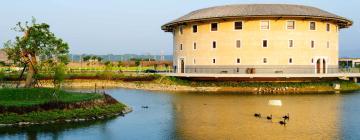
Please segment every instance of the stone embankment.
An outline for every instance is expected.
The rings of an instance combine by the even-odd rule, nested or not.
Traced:
[[[172,84],[168,84],[155,82],[128,82],[108,80],[67,80],[64,85],[65,88],[80,88],[93,89],[99,91],[105,90],[107,88],[120,88],[135,89],[153,91],[187,92],[240,92],[244,93],[263,94],[286,94],[290,93],[325,92],[335,92],[340,90],[330,86],[326,86],[292,87],[287,87],[289,86],[281,87],[235,87],[213,86],[202,87],[198,86],[188,86]],[[47,84],[43,80],[43,84],[51,88],[51,83]]]

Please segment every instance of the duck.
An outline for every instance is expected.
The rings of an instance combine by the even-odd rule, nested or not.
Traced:
[[[285,126],[287,124],[285,120],[285,118],[283,121],[279,121],[279,125],[280,124]]]
[[[255,117],[261,118],[261,114],[259,113],[255,113],[254,116]]]
[[[150,108],[147,106],[142,106],[142,108],[146,109]]]
[[[282,117],[284,120],[289,120],[289,113],[286,113],[288,114]]]
[[[272,114],[269,116],[267,116],[267,120],[272,120]]]

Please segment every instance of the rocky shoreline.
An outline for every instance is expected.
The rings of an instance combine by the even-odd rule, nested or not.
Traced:
[[[172,84],[161,83],[153,81],[151,82],[129,82],[110,80],[67,80],[64,85],[64,88],[77,88],[96,89],[100,91],[107,88],[121,88],[142,90],[155,91],[183,92],[237,92],[257,94],[279,94],[302,93],[326,92],[333,92],[348,91],[346,90],[339,89],[333,86],[320,86],[298,87],[290,87],[286,86],[282,87],[268,87],[270,86],[264,87],[235,87],[209,86],[205,87],[199,86],[188,86]],[[46,87],[51,87],[51,83],[42,80],[43,85],[48,86]]]

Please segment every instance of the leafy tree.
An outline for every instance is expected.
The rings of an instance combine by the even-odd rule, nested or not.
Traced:
[[[122,61],[118,61],[117,67],[118,66],[119,67],[123,66],[123,62]]]
[[[104,59],[102,57],[97,57],[98,62],[100,62]]]
[[[106,65],[104,70],[103,73],[102,77],[106,79],[107,80],[111,80],[112,79],[114,75],[112,71],[112,67],[110,65]],[[110,62],[109,60],[108,62]]]
[[[158,66],[158,64],[156,62],[154,65],[154,69],[157,70]]]
[[[169,64],[167,63],[163,64],[165,65],[166,73],[169,69]]]
[[[360,68],[360,64],[355,64],[355,68]]]
[[[91,58],[91,56],[84,56],[83,59],[84,62],[86,62],[90,60]]]
[[[4,61],[0,61],[0,66],[6,66],[6,63]]]
[[[66,75],[66,66],[62,63],[59,64],[53,67],[54,74],[53,81],[54,86],[56,89],[60,89],[61,85],[65,79]]]
[[[98,57],[96,56],[89,56],[91,60],[97,60]]]
[[[61,39],[56,37],[50,30],[50,26],[46,23],[42,23],[38,24],[34,17],[30,25],[27,21],[24,25],[19,21],[13,29],[13,30],[24,34],[21,36],[17,36],[14,41],[8,40],[4,45],[5,51],[8,55],[8,59],[13,61],[17,65],[28,67],[27,72],[25,84],[25,87],[31,87],[35,84],[34,80],[34,76],[37,72],[42,63],[46,63],[47,66],[56,66],[61,63],[66,65],[69,61],[68,57],[69,49],[68,44]],[[39,61],[38,58],[44,59]]]
[[[136,66],[140,66],[141,60],[135,60],[135,64]]]
[[[110,61],[106,61],[104,64],[107,66],[111,66],[111,62]]]

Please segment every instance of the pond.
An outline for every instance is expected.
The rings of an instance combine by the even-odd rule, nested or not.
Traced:
[[[134,111],[124,117],[117,117],[106,120],[82,123],[48,125],[42,126],[36,126],[21,128],[0,128],[0,139],[81,139],[85,140],[98,139],[114,140],[121,139],[142,139],[151,140],[174,139],[188,139],[192,140],[211,139],[355,139],[360,137],[360,92],[341,94],[317,94],[295,95],[247,95],[236,93],[176,93],[152,92],[139,90],[119,89],[107,89],[106,92],[126,104],[132,107]],[[285,127],[278,123],[286,113],[289,113],[290,118]],[[269,101],[278,103],[281,102],[280,106],[269,105]],[[261,113],[263,118],[258,118],[254,117],[254,113]],[[273,119],[270,121],[265,118],[272,113]],[[149,106],[149,109],[142,108],[142,106]]]

